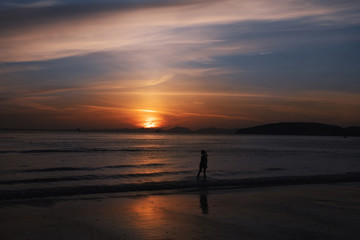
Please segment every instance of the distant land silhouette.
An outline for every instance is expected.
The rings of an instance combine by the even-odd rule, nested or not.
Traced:
[[[154,128],[123,129],[107,130],[108,131],[124,132],[163,133],[199,134],[247,134],[270,135],[296,135],[319,136],[360,136],[360,126],[355,126],[344,128],[339,126],[320,123],[306,122],[281,122],[279,123],[272,123],[253,127],[238,129],[214,128],[207,128],[195,130],[191,130],[185,127],[175,127],[170,129]]]
[[[157,132],[175,133],[191,133],[193,132],[189,129],[184,127],[176,127],[166,130],[161,130]]]
[[[251,134],[274,135],[297,135],[330,136],[360,136],[360,127],[358,126],[351,127],[345,128],[339,126],[320,123],[304,122],[282,122],[280,123],[274,123],[268,124],[247,128],[240,129],[235,133],[240,134]]]
[[[232,129],[216,128],[203,128],[205,129],[201,129],[194,131],[194,133],[201,134],[232,134],[236,133],[237,130],[236,129]]]
[[[77,131],[81,132],[85,131],[100,132],[112,132],[135,133],[157,133],[192,134],[241,134],[264,135],[296,135],[319,136],[342,136],[346,137],[351,136],[360,136],[360,126],[355,126],[343,128],[339,126],[320,123],[306,122],[282,122],[278,123],[273,123],[246,128],[238,129],[214,128],[206,128],[195,130],[191,130],[185,127],[175,127],[170,129],[154,128],[134,128],[136,129],[128,128],[111,129],[93,130],[82,130],[79,128],[71,130],[50,130],[38,129],[40,130],[32,129],[0,129],[3,131]]]
[[[149,133],[153,132],[158,133],[171,133],[192,134],[235,134],[237,130],[238,129],[233,129],[213,128],[207,128],[195,130],[193,131],[185,127],[175,127],[170,129],[154,128],[145,128],[129,129],[127,128],[123,129],[105,130],[107,131],[128,132],[137,132],[142,133],[140,132]]]

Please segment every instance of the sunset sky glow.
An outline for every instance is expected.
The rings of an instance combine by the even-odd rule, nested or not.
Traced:
[[[138,0],[134,1],[92,0],[43,0],[39,1],[3,0],[0,5],[0,128],[93,129],[152,127],[168,128],[182,126],[194,129],[211,127],[234,128],[253,126],[271,122],[295,121],[318,122],[347,126],[360,124],[360,0],[258,0]]]

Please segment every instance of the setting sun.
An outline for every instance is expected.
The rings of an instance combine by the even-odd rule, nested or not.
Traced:
[[[151,117],[147,118],[143,124],[143,127],[146,128],[154,128],[159,127],[159,119],[158,119],[154,117]]]
[[[157,126],[155,122],[151,121],[144,123],[144,127],[147,128],[153,128]]]

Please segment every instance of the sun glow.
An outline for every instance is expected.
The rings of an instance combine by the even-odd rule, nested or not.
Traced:
[[[154,128],[158,125],[156,123],[152,121],[149,121],[144,123],[144,128]]]
[[[145,122],[142,124],[144,128],[155,128],[159,127],[160,124],[159,119],[158,119],[154,117],[149,117],[147,118],[146,118]]]

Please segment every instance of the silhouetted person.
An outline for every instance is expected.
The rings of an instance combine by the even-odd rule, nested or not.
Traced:
[[[197,177],[198,179],[202,170],[203,170],[204,174],[204,179],[206,179],[206,175],[207,161],[207,156],[208,156],[206,151],[205,150],[201,150],[201,159],[199,167],[199,171]]]

